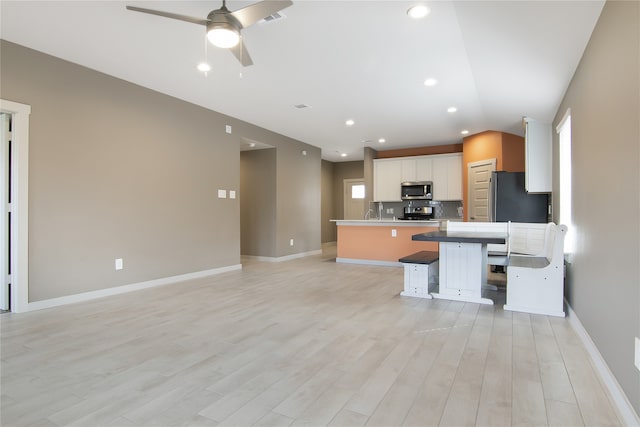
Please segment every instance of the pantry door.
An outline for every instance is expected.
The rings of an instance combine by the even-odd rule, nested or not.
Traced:
[[[496,159],[488,159],[476,162],[472,162],[468,164],[468,221],[479,222],[490,222],[490,185],[491,173],[496,169]]]

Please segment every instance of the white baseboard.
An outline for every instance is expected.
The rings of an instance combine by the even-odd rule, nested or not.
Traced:
[[[343,258],[336,258],[336,262],[341,263],[357,264],[366,265],[386,266],[401,267],[404,265],[399,262],[386,261],[372,260],[359,259]]]
[[[568,319],[573,328],[585,347],[597,371],[600,375],[613,400],[613,402],[622,418],[623,425],[628,426],[640,426],[640,418],[631,404],[622,388],[609,368],[607,364],[578,317],[567,302]]]
[[[55,307],[63,305],[87,301],[99,298],[121,294],[154,287],[168,285],[195,279],[198,279],[223,273],[243,269],[241,264],[234,265],[180,275],[131,284],[115,287],[50,299],[28,303],[26,311],[32,311]]]
[[[279,257],[270,257],[260,256],[246,255],[242,255],[242,257],[258,261],[269,262],[280,262],[292,260],[301,258],[313,255],[321,255],[323,250],[319,249],[317,250],[311,251],[293,254],[285,256]]]

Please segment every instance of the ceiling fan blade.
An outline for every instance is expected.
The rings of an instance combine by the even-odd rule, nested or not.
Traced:
[[[260,2],[232,12],[231,13],[241,24],[243,28],[245,28],[293,4],[293,2],[289,0],[267,0]]]
[[[133,11],[139,12],[156,15],[168,18],[179,20],[201,25],[207,25],[209,21],[206,19],[198,18],[172,13],[160,11],[149,9],[141,8],[133,6],[126,6],[126,9]]]
[[[229,49],[242,65],[246,67],[247,66],[253,65],[252,60],[245,46],[244,42],[241,37],[241,41],[235,46]]]

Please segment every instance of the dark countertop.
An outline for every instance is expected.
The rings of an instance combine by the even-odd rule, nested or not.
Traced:
[[[446,242],[473,243],[500,244],[506,243],[507,235],[506,233],[489,232],[463,232],[457,231],[455,232],[439,231],[416,234],[412,236],[412,240],[419,241]]]

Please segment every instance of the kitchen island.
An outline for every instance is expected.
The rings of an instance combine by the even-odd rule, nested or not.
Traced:
[[[336,262],[397,266],[403,265],[397,260],[403,257],[416,252],[425,250],[432,251],[438,251],[438,242],[420,242],[412,240],[412,235],[439,230],[441,220],[414,220],[410,221],[398,220],[330,220],[337,224],[337,255]]]

